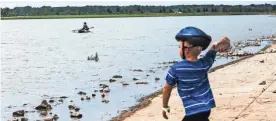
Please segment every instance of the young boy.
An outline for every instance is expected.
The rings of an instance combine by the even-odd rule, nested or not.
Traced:
[[[184,60],[180,62],[173,65],[168,72],[166,78],[166,82],[163,88],[163,109],[162,113],[164,118],[168,119],[166,112],[170,112],[168,104],[170,96],[171,91],[173,86],[177,85],[177,89],[180,97],[182,100],[186,114],[182,121],[209,121],[209,116],[211,112],[211,109],[215,107],[215,103],[212,91],[209,84],[208,75],[208,71],[211,67],[215,60],[216,54],[217,51],[222,52],[227,51],[230,47],[230,42],[228,38],[224,37],[219,41],[214,43],[210,48],[203,58],[198,59],[199,54],[208,47],[211,41],[211,37],[206,34],[201,30],[197,28],[193,27],[186,27],[179,32],[176,36],[176,38],[179,43],[179,54]]]

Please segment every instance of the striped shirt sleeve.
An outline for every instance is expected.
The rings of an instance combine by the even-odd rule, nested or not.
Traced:
[[[175,68],[174,70],[173,65],[168,72],[166,77],[166,81],[169,85],[174,86],[176,83],[176,77]]]
[[[204,62],[208,65],[210,66],[214,63],[216,55],[217,52],[213,50],[209,50],[205,55],[203,58]]]

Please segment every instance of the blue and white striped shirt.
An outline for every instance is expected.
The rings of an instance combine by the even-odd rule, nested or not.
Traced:
[[[166,81],[169,85],[173,86],[177,83],[177,89],[180,97],[181,97],[185,110],[187,116],[199,113],[208,111],[215,107],[215,103],[213,94],[211,89],[210,86],[208,78],[208,71],[211,67],[214,62],[216,55],[216,51],[210,50],[209,50],[204,57],[197,60],[197,61],[193,62],[186,60],[184,60],[173,65],[168,72],[167,76],[166,77]]]

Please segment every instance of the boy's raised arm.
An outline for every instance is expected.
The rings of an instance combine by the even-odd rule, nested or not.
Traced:
[[[212,65],[214,61],[216,56],[216,52],[225,52],[229,50],[230,48],[230,40],[226,37],[225,36],[221,38],[222,39],[212,44],[208,51],[203,58],[203,60],[205,60],[208,64]]]

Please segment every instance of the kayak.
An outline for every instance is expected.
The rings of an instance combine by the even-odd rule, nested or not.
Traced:
[[[78,33],[89,33],[91,31],[87,30],[79,30]]]
[[[91,31],[87,30],[73,30],[74,33],[89,33]]]
[[[71,30],[75,33],[88,33],[92,31],[86,30]],[[90,27],[90,29],[93,29],[95,27]]]

